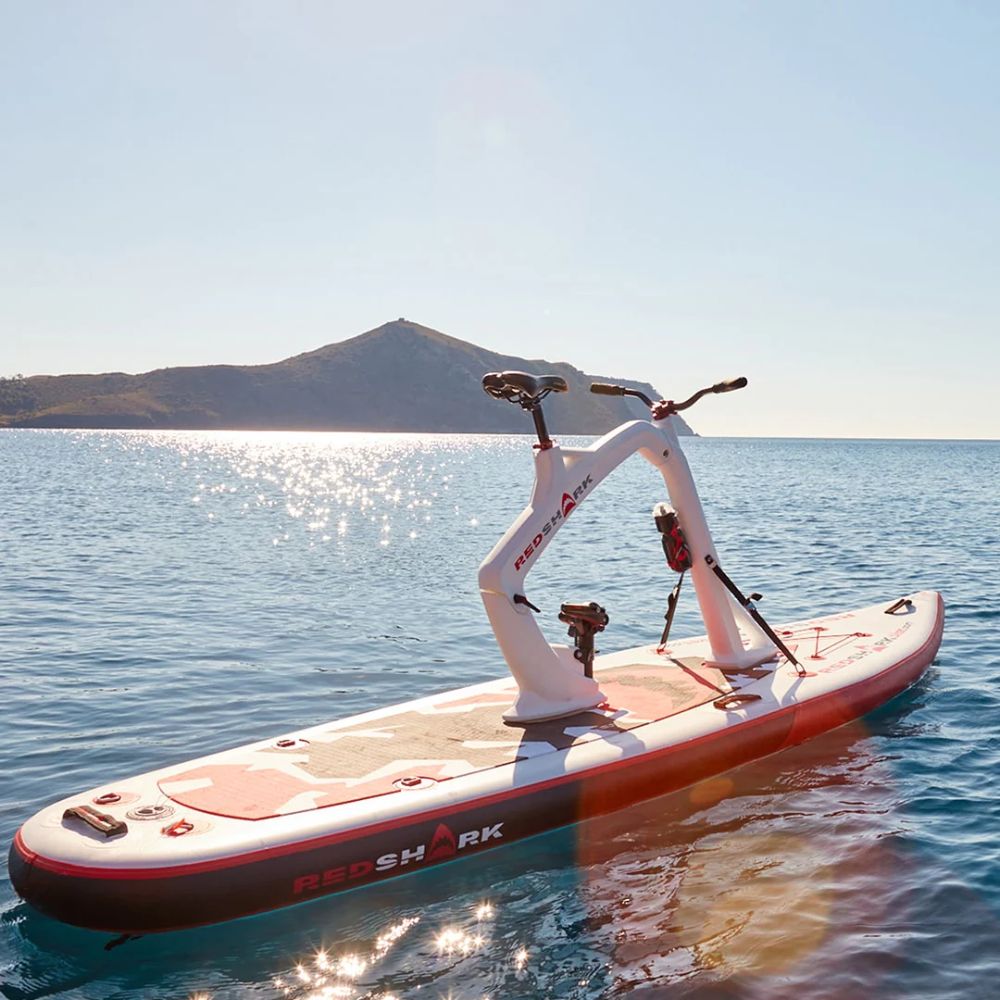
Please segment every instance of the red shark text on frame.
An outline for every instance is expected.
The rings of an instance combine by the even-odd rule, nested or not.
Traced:
[[[593,485],[592,476],[587,476],[583,482],[574,490],[572,496],[568,493],[563,494],[560,508],[542,527],[522,553],[517,558],[515,562],[515,570],[519,570],[532,558],[542,541],[554,528],[561,520],[565,519],[576,506],[579,500],[589,487]]]

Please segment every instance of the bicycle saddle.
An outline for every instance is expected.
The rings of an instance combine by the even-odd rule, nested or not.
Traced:
[[[544,375],[536,376],[528,373],[515,371],[487,373],[483,378],[482,384],[485,391],[492,397],[522,404],[536,403],[550,392],[565,392],[569,389],[566,381],[561,377],[553,375]]]

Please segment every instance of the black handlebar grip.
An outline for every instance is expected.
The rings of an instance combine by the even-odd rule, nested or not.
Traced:
[[[747,386],[748,382],[747,377],[736,377],[738,378],[728,379],[713,386],[711,390],[715,393],[724,393],[741,389]]]
[[[625,394],[624,387],[612,384],[602,383],[591,383],[590,387],[590,391],[595,394],[620,396]]]

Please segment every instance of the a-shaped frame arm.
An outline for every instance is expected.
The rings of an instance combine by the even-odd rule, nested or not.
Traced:
[[[563,523],[607,475],[637,451],[661,472],[693,557],[692,579],[712,649],[713,663],[743,667],[771,658],[774,649],[768,642],[745,650],[734,615],[738,614],[745,629],[759,639],[764,638],[745,612],[734,603],[705,560],[706,555],[718,560],[690,470],[669,419],[658,421],[637,420],[623,425],[586,448],[552,448],[536,451],[536,481],[529,504],[483,562],[479,572],[479,584],[486,610],[502,652],[520,689],[516,701],[504,718],[524,722],[564,716],[598,705],[604,700],[596,680],[586,678],[568,647],[548,644],[527,605],[514,599],[525,594],[524,580]]]

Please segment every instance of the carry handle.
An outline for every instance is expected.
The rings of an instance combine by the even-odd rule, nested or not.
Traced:
[[[88,805],[85,804],[68,808],[63,812],[63,819],[81,821],[107,838],[122,835],[128,832],[127,824],[106,813],[101,812]]]

